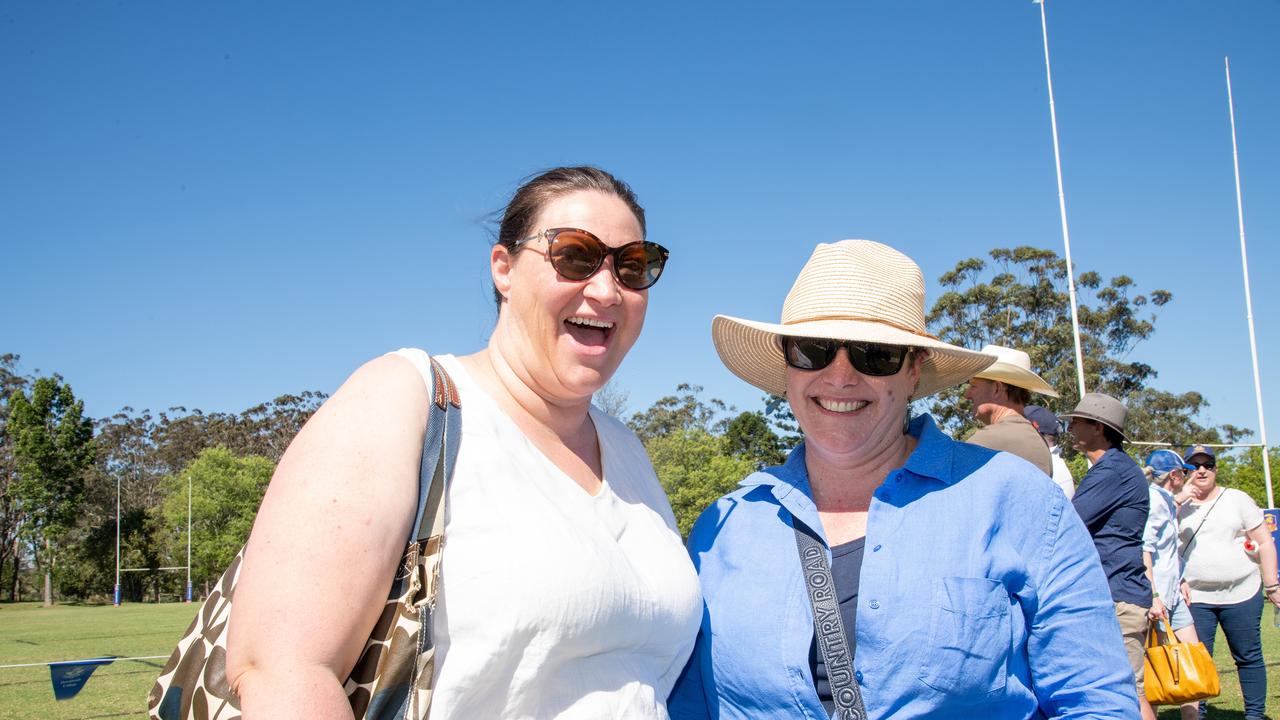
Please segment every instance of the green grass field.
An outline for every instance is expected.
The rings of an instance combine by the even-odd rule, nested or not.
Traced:
[[[122,657],[168,655],[195,614],[198,604],[127,604],[120,607],[63,605],[45,609],[37,603],[0,604],[0,665],[81,659],[112,655]],[[98,668],[75,699],[59,702],[54,700],[47,666],[0,669],[0,718],[6,720],[31,719],[84,720],[90,718],[146,718],[146,695],[164,663],[164,659],[116,663]]]
[[[32,603],[0,604],[0,665],[80,659],[111,655],[126,657],[167,655],[191,620],[198,606],[181,604],[127,604],[117,609],[110,606],[57,606],[46,609]],[[98,668],[77,697],[60,703],[53,699],[49,673],[46,666],[0,669],[0,720],[86,720],[100,718],[145,718],[146,695],[165,660],[158,659],[141,662],[118,662]],[[1223,638],[1218,635],[1215,657],[1222,680],[1223,694],[1211,704],[1211,720],[1234,720],[1243,717],[1238,681]],[[1280,717],[1280,631],[1271,626],[1269,610],[1263,626],[1264,649],[1269,669],[1268,710],[1270,718]],[[1159,720],[1177,720],[1176,708],[1161,711]]]

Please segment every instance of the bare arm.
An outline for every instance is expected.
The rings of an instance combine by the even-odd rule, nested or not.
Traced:
[[[351,712],[342,686],[380,612],[412,523],[417,492],[417,472],[429,397],[421,376],[407,359],[392,356],[378,358],[361,367],[307,423],[286,451],[268,488],[247,545],[228,635],[228,679],[240,697],[244,718],[351,718]]]
[[[1167,615],[1167,611],[1162,600],[1155,589],[1153,570],[1153,556],[1151,552],[1143,551],[1144,573],[1149,583],[1153,590],[1153,602],[1147,613],[1149,621],[1153,621],[1161,618],[1168,619]]]
[[[1257,546],[1259,550],[1259,560],[1264,588],[1270,586],[1274,586],[1270,592],[1264,591],[1264,598],[1280,608],[1280,588],[1275,587],[1280,581],[1277,576],[1278,572],[1276,546],[1264,523],[1248,531],[1247,535]]]

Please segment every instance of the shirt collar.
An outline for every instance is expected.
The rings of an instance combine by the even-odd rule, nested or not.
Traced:
[[[938,428],[930,415],[923,414],[912,419],[907,433],[917,439],[917,446],[905,463],[904,469],[915,475],[934,479],[947,484],[952,484],[961,477],[953,468],[955,442]],[[802,442],[792,450],[784,464],[751,474],[740,482],[739,486],[745,488],[763,486],[772,488],[772,493],[781,501],[793,493],[799,493],[808,499],[812,496],[808,481],[805,460],[805,444]]]
[[[768,487],[773,495],[784,505],[792,509],[793,513],[802,508],[813,508],[812,495],[807,476],[807,468],[805,462],[805,445],[803,441],[789,453],[784,465],[772,467],[750,474],[738,484],[743,488]],[[790,503],[799,503],[798,507],[792,508]]]
[[[961,474],[956,472],[954,466],[954,450],[957,443],[938,428],[930,415],[924,414],[913,419],[907,433],[918,439],[916,448],[905,464],[905,469],[915,475],[934,479],[949,485],[960,479]]]

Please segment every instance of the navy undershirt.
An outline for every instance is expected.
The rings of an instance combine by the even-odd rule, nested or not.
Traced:
[[[832,575],[836,590],[840,614],[851,656],[856,652],[855,620],[860,579],[860,571],[863,560],[866,537],[832,547]],[[816,691],[825,708],[830,712],[834,710],[825,664],[817,647],[816,631],[810,648],[809,663]]]

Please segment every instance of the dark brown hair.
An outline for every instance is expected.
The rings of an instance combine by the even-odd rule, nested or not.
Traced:
[[[1030,391],[1018,386],[1006,383],[1001,383],[1005,386],[1006,396],[1012,403],[1024,406],[1030,403],[1031,397]]]
[[[1124,436],[1118,431],[1104,423],[1099,423],[1102,428],[1105,440],[1114,448],[1121,449],[1124,442]]]
[[[516,191],[502,212],[495,243],[510,248],[537,229],[532,226],[538,215],[548,203],[563,195],[578,191],[596,191],[615,196],[622,200],[632,212],[640,226],[642,237],[646,235],[645,211],[628,185],[608,172],[592,166],[572,166],[554,168],[540,173],[524,181]],[[501,308],[502,298],[495,286],[494,295],[495,303]]]

